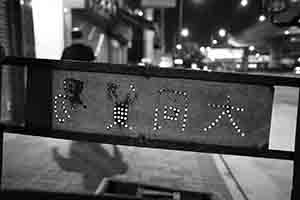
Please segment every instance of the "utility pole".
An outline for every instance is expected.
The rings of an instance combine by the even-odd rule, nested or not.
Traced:
[[[165,51],[165,10],[166,9],[162,8],[160,10],[160,17],[161,25],[160,29],[161,33],[160,32],[161,40],[161,50],[164,55]]]
[[[176,44],[179,42],[181,42],[180,32],[181,32],[183,25],[183,1],[185,0],[177,0],[178,10],[178,28],[175,34],[174,40],[173,42],[174,44],[173,49],[175,53],[176,51]]]
[[[182,31],[183,23],[183,1],[185,0],[178,0],[179,2],[179,22],[178,27],[179,31],[178,29],[178,34],[180,34],[181,29]]]

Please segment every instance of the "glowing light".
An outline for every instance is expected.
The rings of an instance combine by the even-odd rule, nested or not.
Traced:
[[[195,70],[199,70],[198,65],[197,63],[192,63],[191,66],[191,68]]]
[[[209,71],[209,70],[208,66],[204,66],[203,69],[205,71]]]
[[[173,62],[171,57],[161,57],[161,62],[160,60],[159,66],[165,68],[172,67],[173,66]]]
[[[296,42],[297,39],[295,37],[291,37],[293,38],[290,38],[290,42]]]
[[[177,50],[181,50],[182,49],[182,45],[181,44],[177,44],[176,47]]]
[[[225,37],[226,35],[226,30],[222,28],[222,29],[219,30],[218,33],[220,37]]]
[[[299,62],[300,64],[300,56],[297,60],[297,62]]]
[[[255,56],[258,57],[261,55],[258,53],[256,53]]]
[[[259,17],[259,21],[262,22],[266,20],[266,16],[264,15],[260,15]]]
[[[249,49],[250,51],[254,51],[255,49],[255,47],[254,46],[250,46]]]
[[[144,15],[143,11],[139,9],[135,9],[134,13],[139,16],[143,16]]]
[[[249,64],[248,67],[250,69],[256,69],[257,68],[257,64],[251,63],[253,64]]]
[[[174,59],[174,63],[178,65],[182,65],[183,64],[183,60],[181,59]]]
[[[203,54],[205,51],[205,47],[201,46],[200,49],[200,50]]]
[[[289,30],[285,30],[284,33],[285,35],[289,35],[290,33],[290,31]]]
[[[186,37],[190,36],[189,35],[189,30],[187,28],[183,28],[181,31],[181,36]]]
[[[79,31],[81,29],[79,27],[75,27],[71,30],[75,31]]]
[[[248,0],[241,0],[240,4],[242,7],[246,7],[248,4]]]
[[[298,66],[299,67],[295,67],[295,72],[296,74],[300,74],[300,67]]]
[[[141,61],[142,63],[146,63],[150,64],[152,61],[150,58],[142,58]]]
[[[210,50],[207,55],[209,59],[213,60],[218,59],[241,59],[243,55],[243,51],[242,49],[238,49],[222,48],[214,48]]]
[[[218,42],[218,41],[214,39],[212,42],[215,46]]]

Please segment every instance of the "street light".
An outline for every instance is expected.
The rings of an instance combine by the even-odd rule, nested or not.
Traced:
[[[248,4],[248,0],[241,0],[240,4],[241,4],[242,7],[246,7]]]
[[[176,47],[177,50],[181,50],[182,49],[182,45],[181,44],[177,44]]]
[[[181,33],[180,33],[182,37],[188,37],[189,35],[189,30],[187,28],[183,28],[181,31]]]
[[[218,42],[215,38],[212,42],[215,46]]]
[[[289,30],[285,30],[284,33],[285,35],[289,35],[290,33],[290,31]]]
[[[266,20],[266,16],[264,15],[260,15],[259,17],[259,21],[262,22]]]
[[[255,49],[255,47],[251,45],[249,48],[250,51],[254,51]]]
[[[226,35],[226,30],[222,28],[218,31],[219,36],[221,37],[225,37]]]

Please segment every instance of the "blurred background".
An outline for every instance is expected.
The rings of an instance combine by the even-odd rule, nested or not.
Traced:
[[[299,45],[300,41],[299,14],[299,0],[232,0],[228,1],[204,0],[101,0],[97,1],[79,0],[70,0],[38,1],[32,0],[8,1],[2,0],[1,5],[1,43],[7,55],[19,55],[33,57],[59,59],[64,48],[74,43],[83,43],[92,46],[98,62],[123,63],[138,64],[142,65],[147,64],[162,67],[182,67],[192,69],[228,71],[271,71],[298,72],[300,60]]]
[[[0,0],[0,34],[1,56],[8,55],[52,59],[60,59],[64,48],[76,43],[80,43],[92,47],[97,62],[168,68],[183,68],[187,70],[234,72],[300,76],[300,0],[124,0]],[[94,144],[5,133],[4,141],[2,187],[9,188],[86,193],[94,192],[103,178],[108,177],[195,191],[210,191],[225,199],[279,199],[289,199],[292,185],[293,163],[289,161],[209,154]],[[294,151],[294,143],[298,96],[298,89],[285,87],[276,87],[273,105],[270,144],[269,149]],[[18,119],[19,113],[12,108],[21,104],[15,94],[21,90],[12,86],[16,81],[25,80],[24,71],[4,67],[2,73],[2,82],[10,82],[9,86],[3,89],[1,116]]]

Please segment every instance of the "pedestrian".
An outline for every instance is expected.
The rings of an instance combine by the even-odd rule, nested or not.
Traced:
[[[94,53],[92,48],[91,47],[84,44],[76,43],[77,44],[73,44],[70,46],[65,48],[62,54],[61,60],[71,60],[88,61],[94,61],[95,59]]]

